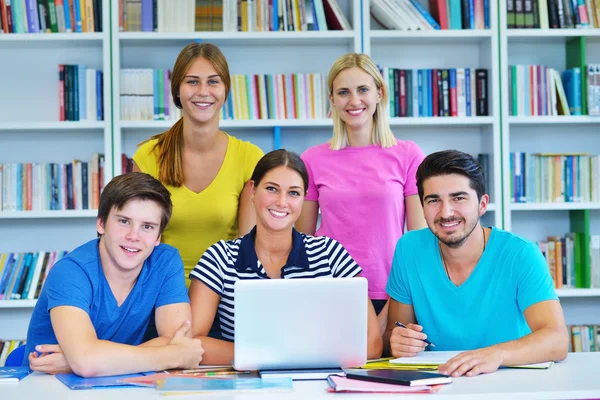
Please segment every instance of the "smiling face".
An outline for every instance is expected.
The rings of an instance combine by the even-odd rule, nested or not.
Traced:
[[[476,191],[471,188],[469,178],[458,174],[449,174],[430,177],[423,182],[423,208],[426,221],[430,229],[441,242],[450,247],[457,248],[463,244],[478,224],[481,216],[485,213],[489,199],[486,194],[478,201]]]
[[[279,231],[290,229],[300,216],[305,195],[305,188],[302,178],[299,173],[285,166],[279,166],[266,173],[259,183],[253,185],[252,191],[257,218],[257,225],[272,231]]]
[[[187,71],[183,80],[179,88],[179,97],[184,113],[184,117],[188,118],[197,123],[205,123],[210,121],[219,120],[220,111],[226,98],[225,84],[211,63],[203,57],[198,57],[191,65]]]
[[[160,242],[160,227],[163,210],[156,202],[149,200],[132,199],[127,202],[122,209],[118,210],[113,207],[104,223],[98,218],[97,223],[97,231],[101,235],[99,248],[101,261],[104,271],[109,270],[126,273],[141,270],[144,262],[150,255],[153,250]]]
[[[377,104],[381,101],[382,95],[382,90],[377,88],[374,78],[359,67],[352,67],[342,71],[334,78],[332,92],[330,95],[330,101],[340,117],[345,123],[348,130],[363,130],[370,133],[373,125],[373,116],[376,110]]]

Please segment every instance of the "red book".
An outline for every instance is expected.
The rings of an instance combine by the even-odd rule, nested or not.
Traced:
[[[64,91],[65,87],[65,72],[63,64],[59,64],[59,86],[58,90],[59,104],[59,121],[65,121],[65,95]]]
[[[449,19],[447,7],[447,0],[430,0],[430,10],[431,14],[434,18],[439,24],[441,29],[445,30],[449,29]]]
[[[431,79],[432,85],[431,83],[432,99],[432,116],[435,117],[439,116],[439,103],[438,94],[439,96],[438,82],[439,78],[438,77],[438,70],[436,69],[432,69],[431,72]]]

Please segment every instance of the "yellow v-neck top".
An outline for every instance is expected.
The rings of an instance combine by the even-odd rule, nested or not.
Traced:
[[[179,250],[184,263],[186,281],[189,285],[189,274],[208,247],[220,240],[231,240],[238,237],[238,218],[239,198],[245,183],[249,180],[258,161],[263,155],[262,150],[255,145],[228,135],[228,145],[223,163],[217,174],[208,187],[198,193],[193,192],[184,185],[180,187],[165,185],[171,194],[173,206],[172,216],[162,236],[162,242],[173,246]],[[150,140],[139,147],[133,157],[140,170],[158,179],[158,149],[153,150],[157,140]]]

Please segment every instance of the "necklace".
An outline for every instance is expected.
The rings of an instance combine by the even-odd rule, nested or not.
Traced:
[[[448,279],[452,282],[452,280],[449,274],[449,271],[447,266],[445,260],[441,247],[441,243],[438,239],[438,247],[442,261],[445,270],[447,274]],[[483,254],[485,250],[486,246],[486,242],[485,231],[483,226],[481,226],[482,231],[483,235],[483,247],[480,259]]]

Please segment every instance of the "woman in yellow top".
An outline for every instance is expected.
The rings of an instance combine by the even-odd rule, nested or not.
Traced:
[[[163,233],[162,241],[177,248],[184,262],[186,279],[191,271],[207,248],[218,240],[230,240],[249,232],[255,224],[255,214],[251,207],[249,188],[246,184],[263,152],[256,146],[233,137],[219,129],[220,111],[230,91],[231,80],[227,61],[219,48],[211,44],[190,43],[179,53],[173,69],[171,83],[171,92],[175,105],[183,111],[183,117],[176,122],[170,130],[154,136],[140,145],[134,156],[134,170],[147,173],[160,180],[169,190],[173,204],[172,218]]]

